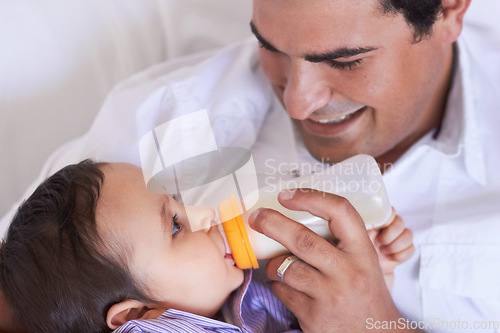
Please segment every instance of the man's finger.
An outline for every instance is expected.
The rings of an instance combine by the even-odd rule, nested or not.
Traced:
[[[299,321],[306,319],[307,318],[302,318],[308,315],[308,311],[303,309],[310,309],[313,299],[307,295],[288,286],[280,282],[273,282],[271,289],[274,295],[282,302],[284,306],[292,312],[296,316]]]
[[[278,197],[279,201],[284,207],[294,210],[306,211],[327,221],[334,238],[339,240],[338,247],[346,252],[357,251],[360,247],[365,248],[369,241],[364,223],[359,214],[346,198],[332,194],[310,189],[297,189],[292,192],[282,191]]]
[[[277,241],[302,260],[316,268],[325,267],[334,267],[341,253],[332,244],[315,233],[303,225],[286,217],[280,213],[271,209],[260,209],[253,213],[249,220],[250,226],[254,229]]]
[[[314,298],[314,292],[321,289],[319,285],[322,280],[322,275],[318,270],[300,259],[290,264],[282,276],[282,282],[288,286]],[[273,259],[268,262],[266,266],[266,275],[270,280],[279,281],[277,270],[288,256],[284,255]]]

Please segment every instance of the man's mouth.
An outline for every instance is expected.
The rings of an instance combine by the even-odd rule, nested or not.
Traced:
[[[321,124],[337,124],[348,120],[355,116],[358,112],[364,109],[364,107],[361,108],[353,112],[339,116],[323,119],[309,119],[312,121]]]
[[[364,106],[349,113],[345,113],[341,115],[331,116],[328,118],[321,117],[323,118],[312,117],[304,120],[301,123],[306,132],[313,135],[321,137],[330,138],[336,137],[343,134],[355,125],[369,107]]]

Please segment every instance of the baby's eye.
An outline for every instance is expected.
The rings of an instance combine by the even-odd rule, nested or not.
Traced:
[[[179,215],[175,214],[172,219],[172,236],[174,236],[179,232],[182,230],[182,226],[178,223],[178,216]]]

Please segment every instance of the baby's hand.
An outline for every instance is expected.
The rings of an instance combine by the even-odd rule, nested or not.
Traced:
[[[369,230],[368,234],[374,245],[378,255],[380,264],[388,289],[391,291],[394,279],[394,270],[396,266],[410,259],[413,254],[415,249],[413,243],[413,232],[409,229],[405,228],[404,222],[401,217],[395,214],[395,210],[393,208],[393,213],[389,223],[377,229]]]

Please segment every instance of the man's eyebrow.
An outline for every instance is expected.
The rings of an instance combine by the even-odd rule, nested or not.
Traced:
[[[374,47],[362,47],[350,48],[344,47],[346,48],[340,48],[333,51],[323,53],[315,55],[316,54],[304,55],[305,60],[310,62],[317,63],[334,60],[340,58],[344,58],[351,57],[378,49]]]
[[[260,35],[252,20],[250,23],[251,30],[252,32],[260,43],[261,43],[264,48],[270,51],[274,52],[278,52],[280,51],[273,46],[273,45]]]
[[[355,56],[361,54],[370,52],[378,49],[375,47],[358,47],[352,48],[344,47],[332,51],[319,54],[308,54],[304,56],[305,60],[310,62],[317,63],[334,60],[340,58],[345,58]],[[264,48],[273,52],[281,52],[275,47],[260,34],[252,20],[250,23],[251,30],[254,35]]]

